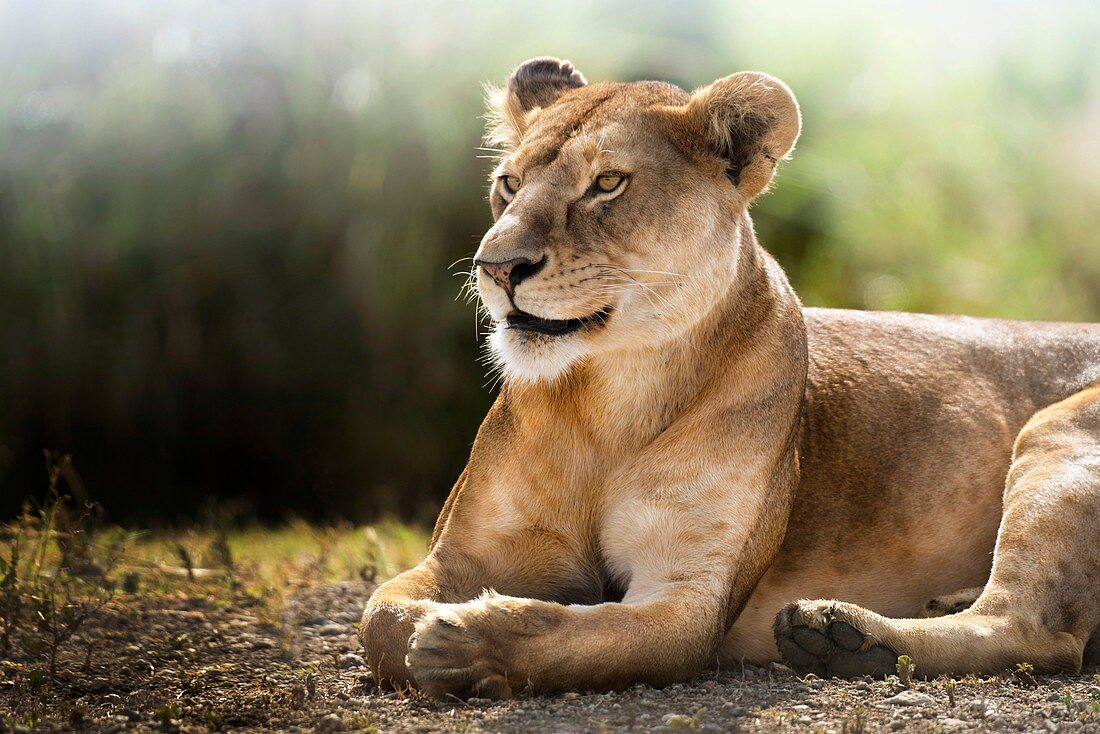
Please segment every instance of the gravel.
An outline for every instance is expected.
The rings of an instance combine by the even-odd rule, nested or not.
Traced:
[[[270,611],[250,598],[225,599],[225,590],[116,600],[86,633],[92,652],[76,647],[62,661],[58,685],[31,691],[20,676],[34,661],[0,662],[0,732],[36,724],[39,731],[72,731],[77,710],[87,732],[288,731],[330,733],[346,731],[413,732],[816,732],[823,734],[888,731],[913,732],[1100,732],[1100,678],[1095,668],[1074,676],[1036,676],[1033,688],[1010,674],[917,681],[908,689],[896,681],[799,678],[783,665],[743,666],[658,690],[643,684],[615,694],[576,692],[495,702],[484,700],[433,702],[414,694],[376,690],[367,672],[352,628],[369,591],[362,583],[298,588],[272,621]]]

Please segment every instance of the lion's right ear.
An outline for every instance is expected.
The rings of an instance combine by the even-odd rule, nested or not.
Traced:
[[[711,152],[727,162],[726,175],[746,200],[750,201],[764,191],[771,181],[778,161],[789,155],[801,131],[801,118],[798,105],[792,92],[782,81],[761,72],[741,72],[718,80],[693,94],[686,108],[686,117],[695,120],[695,125]]]
[[[503,88],[487,87],[488,123],[486,141],[493,145],[518,146],[525,132],[530,126],[539,109],[549,106],[568,90],[585,86],[587,82],[583,75],[568,61],[550,57],[538,57],[524,62],[513,71]]]

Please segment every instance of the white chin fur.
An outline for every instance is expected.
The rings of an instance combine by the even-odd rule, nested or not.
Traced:
[[[499,324],[487,340],[496,362],[508,379],[532,382],[552,380],[563,375],[569,367],[585,356],[586,352],[580,340],[574,335],[558,337],[548,337],[515,331]]]

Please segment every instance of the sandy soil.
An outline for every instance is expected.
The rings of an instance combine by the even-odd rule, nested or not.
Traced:
[[[1076,676],[1039,677],[1033,682],[1010,675],[916,682],[910,691],[895,681],[799,679],[783,666],[753,667],[706,675],[692,683],[659,689],[642,686],[614,694],[570,693],[495,703],[477,700],[442,703],[375,689],[361,660],[352,628],[369,590],[361,583],[296,589],[272,614],[271,605],[244,594],[207,591],[117,598],[86,631],[88,646],[75,645],[65,654],[56,685],[32,688],[25,673],[37,661],[14,659],[0,663],[0,731],[179,732],[266,730],[334,732],[606,732],[728,731],[749,732],[963,732],[967,731],[1100,732],[1100,678],[1095,668]]]

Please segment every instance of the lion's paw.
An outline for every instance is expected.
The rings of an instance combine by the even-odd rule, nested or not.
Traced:
[[[819,676],[854,677],[864,675],[881,677],[896,671],[898,653],[877,642],[864,630],[855,607],[831,601],[802,601],[784,607],[777,616],[774,625],[776,642],[784,661],[800,674],[813,673]]]
[[[471,697],[508,698],[512,693],[499,661],[493,659],[490,643],[462,613],[462,605],[442,605],[419,621],[411,638],[406,662],[419,687],[427,696],[437,699],[451,697],[465,699]]]

